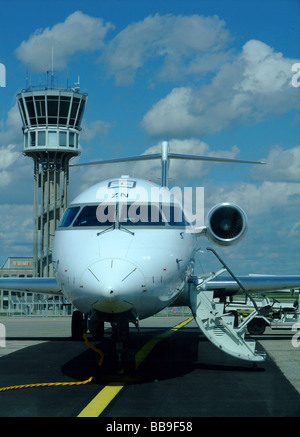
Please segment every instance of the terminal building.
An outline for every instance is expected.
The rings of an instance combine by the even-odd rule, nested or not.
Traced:
[[[5,278],[22,278],[27,277],[29,278],[34,276],[33,261],[33,257],[9,257],[6,261],[2,268],[0,268],[0,277]],[[22,299],[26,301],[32,300],[32,293],[27,292],[23,293],[19,292],[5,290],[1,290],[0,297],[0,311],[8,311],[10,307],[12,302],[18,301]]]

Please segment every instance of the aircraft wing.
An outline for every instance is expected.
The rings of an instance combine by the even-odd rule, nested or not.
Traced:
[[[61,288],[57,283],[56,278],[0,278],[0,289],[17,291],[24,292],[28,292],[44,294],[49,294],[62,295]]]
[[[203,285],[203,289],[209,291],[215,291],[217,296],[231,296],[237,294],[243,294],[245,289],[247,294],[256,293],[261,293],[275,291],[277,290],[300,289],[300,276],[279,276],[261,275],[257,276],[253,275],[247,276],[240,276],[236,279],[243,285],[244,291],[234,279],[227,277],[217,277],[207,282]],[[190,300],[188,287],[187,287],[172,304],[172,306],[189,306]],[[188,281],[195,284],[195,286],[200,285],[202,281],[206,279],[207,275],[192,275]]]
[[[300,289],[300,276],[292,275],[288,276],[268,275],[250,275],[248,276],[240,276],[237,278],[244,288],[248,293],[255,292],[274,291],[284,289]],[[224,295],[231,294],[243,291],[239,285],[234,279],[221,277],[218,277],[206,283],[206,290],[216,290],[222,291]]]

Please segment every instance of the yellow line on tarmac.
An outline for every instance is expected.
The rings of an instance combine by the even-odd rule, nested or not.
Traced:
[[[117,394],[121,391],[125,384],[125,383],[111,383],[104,387],[93,399],[79,414],[78,417],[98,417],[104,410]]]
[[[112,382],[103,388],[92,400],[79,414],[78,417],[98,417],[115,397],[122,389],[126,384],[126,382]],[[193,320],[193,317],[191,317],[167,331],[160,335],[153,338],[140,349],[137,353],[135,357],[135,368],[137,369],[143,361],[149,354],[154,348],[158,342],[167,337],[173,334],[178,330]]]

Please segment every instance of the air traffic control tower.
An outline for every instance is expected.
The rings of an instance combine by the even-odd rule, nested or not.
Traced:
[[[71,158],[80,154],[79,147],[79,133],[81,129],[81,122],[87,98],[86,94],[80,93],[79,88],[47,87],[30,87],[17,94],[17,100],[23,124],[24,144],[24,154],[34,159],[34,216],[33,253],[35,273],[39,277],[53,277],[52,254],[52,244],[54,233],[64,211],[68,205],[69,177],[69,162]]]

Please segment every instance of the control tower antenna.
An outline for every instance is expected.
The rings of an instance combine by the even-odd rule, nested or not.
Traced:
[[[53,87],[51,82],[51,90],[48,86],[40,87],[30,87],[17,94],[17,100],[23,124],[24,144],[23,154],[32,158],[34,162],[34,219],[33,252],[36,276],[43,277],[53,277],[52,254],[52,244],[54,233],[64,211],[68,205],[69,181],[69,162],[71,158],[80,155],[79,140],[79,135],[83,113],[87,99],[87,94],[79,92],[79,88],[59,87]]]
[[[54,50],[52,46],[51,62],[51,89],[53,89],[54,85],[54,58],[53,54],[54,56]]]

